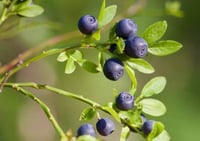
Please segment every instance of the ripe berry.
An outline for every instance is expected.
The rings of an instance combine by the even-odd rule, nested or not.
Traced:
[[[151,130],[152,132],[154,121],[152,120],[148,120],[146,121],[145,121],[142,127],[142,130],[146,136],[147,135],[150,134]]]
[[[90,35],[96,31],[98,27],[98,23],[96,18],[94,16],[88,15],[84,15],[86,16],[82,16],[79,20],[78,23],[78,27],[81,33],[82,32],[84,34]]]
[[[131,110],[129,109],[133,108],[134,102],[134,97],[130,94],[127,92],[124,92],[120,93],[116,99],[116,104],[117,108],[121,109],[122,110]]]
[[[107,136],[111,134],[115,129],[115,125],[114,125],[113,121],[107,118],[103,118],[97,121],[99,122],[96,123],[96,127],[99,134],[103,136]]]
[[[107,60],[106,61],[103,68],[104,75],[109,79],[115,81],[122,77],[124,73],[124,70],[123,63],[121,62],[122,61],[116,58],[112,58]]]
[[[94,136],[95,138],[96,134],[95,130],[93,126],[94,125],[89,124],[85,123],[87,124],[83,124],[82,127],[81,125],[77,131],[77,136],[86,135]]]
[[[148,45],[147,43],[143,38],[139,37],[133,37],[135,38],[130,38],[126,40],[125,45],[125,53],[129,56],[135,58],[141,58],[145,56],[147,54],[148,50]]]
[[[137,31],[137,26],[135,22],[130,19],[123,19],[119,21],[116,26],[116,32],[117,36],[121,37],[125,39],[128,39],[126,38],[130,37],[134,36]]]

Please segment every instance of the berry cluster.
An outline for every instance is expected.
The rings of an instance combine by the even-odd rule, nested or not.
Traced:
[[[138,36],[136,36],[137,29],[137,25],[136,24],[133,20],[129,19],[121,19],[114,27],[116,39],[120,39],[119,38],[123,39],[125,45],[123,51],[123,53],[119,55],[120,54],[115,53],[115,50],[117,50],[117,44],[115,43],[111,43],[109,49],[109,51],[115,56],[108,59],[107,59],[103,65],[103,72],[106,78],[110,80],[116,81],[122,77],[124,73],[124,70],[123,59],[120,57],[125,54],[126,58],[141,58],[147,55],[148,45],[146,41],[142,38]],[[85,15],[80,18],[78,22],[78,27],[81,33],[88,35],[92,35],[98,28],[98,23],[97,19],[93,16],[89,15]],[[128,92],[121,92],[116,98],[115,100],[116,110],[122,111],[126,111],[130,110],[134,108],[134,96]],[[114,131],[115,127],[114,123],[110,119],[106,118],[102,118],[97,121],[96,126],[97,130],[100,135],[105,136],[109,135]],[[84,135],[89,135],[94,137],[96,136],[96,132],[94,127],[90,124],[86,123],[87,124],[84,124],[78,129],[77,134],[78,137]],[[152,131],[154,123],[154,121],[152,120],[147,120],[145,116],[142,113],[140,117],[142,120],[142,125],[140,129],[142,132],[143,130],[144,135],[148,135]]]

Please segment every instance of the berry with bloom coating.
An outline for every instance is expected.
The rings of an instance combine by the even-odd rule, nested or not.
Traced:
[[[103,70],[104,74],[108,79],[116,81],[117,80],[122,77],[124,73],[124,70],[123,63],[121,62],[122,61],[116,58],[111,58],[107,60],[106,61],[104,65]]]
[[[151,133],[149,132],[151,132],[153,128],[154,122],[153,120],[146,120],[143,125],[142,128],[142,130],[146,136],[147,135]]]
[[[135,34],[137,31],[137,26],[135,22],[130,19],[123,19],[119,21],[116,26],[116,32],[117,36],[124,38],[122,39],[127,39],[127,38],[135,36]]]
[[[101,118],[101,120],[100,118],[96,124],[96,127],[99,134],[103,136],[107,136],[111,134],[115,129],[115,125],[114,125],[113,121],[107,118]]]
[[[130,38],[126,40],[125,45],[125,54],[126,54],[131,57],[136,58],[141,58],[145,56],[148,52],[148,45],[147,43],[143,38],[139,37],[133,37],[135,38]]]
[[[87,124],[83,124],[82,127],[81,125],[77,131],[77,136],[85,135],[89,135],[95,137],[96,135],[95,129],[94,129],[93,125],[86,123]]]
[[[78,23],[78,27],[81,33],[82,32],[84,34],[90,35],[96,31],[98,27],[98,23],[97,19],[93,16],[89,15],[84,15],[86,16],[82,16],[79,20]]]
[[[134,102],[134,97],[130,94],[127,92],[123,92],[119,94],[116,99],[116,104],[117,108],[121,109],[122,110],[129,110],[133,108]]]

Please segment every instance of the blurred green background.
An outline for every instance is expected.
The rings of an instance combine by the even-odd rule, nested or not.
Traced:
[[[150,79],[154,76],[161,75],[166,76],[168,81],[167,86],[163,93],[156,97],[165,103],[168,110],[165,116],[156,119],[162,121],[165,125],[170,134],[172,141],[196,141],[200,139],[199,133],[200,115],[199,109],[200,105],[200,99],[199,95],[200,90],[199,83],[200,75],[199,54],[200,50],[199,45],[200,31],[199,24],[200,15],[198,9],[200,2],[196,1],[196,3],[185,0],[181,0],[182,7],[181,8],[184,12],[184,18],[178,18],[164,14],[165,0],[148,0],[145,8],[136,15],[131,17],[137,22],[140,35],[148,25],[159,20],[167,20],[168,24],[168,29],[163,39],[172,39],[180,42],[185,46],[178,53],[165,57],[157,57],[149,55],[146,59],[155,67],[156,71],[153,75],[143,75],[137,72],[138,82],[140,88]],[[35,46],[47,40],[52,37],[71,31],[77,30],[77,21],[80,16],[89,13],[97,16],[101,0],[77,0],[71,1],[61,0],[57,1],[41,0],[34,1],[44,7],[45,13],[37,18],[29,19],[22,18],[17,23],[15,18],[10,21],[16,28],[21,25],[28,25],[27,28],[18,31],[14,30],[10,33],[5,35],[0,33],[0,63],[5,64],[22,52]],[[106,79],[102,73],[98,74],[91,74],[79,68],[71,75],[64,74],[64,64],[56,61],[56,55],[55,55],[39,61],[22,70],[9,80],[13,82],[31,81],[48,84],[82,95],[103,104],[113,100],[112,88],[116,88],[119,92],[128,90],[129,86],[129,80],[127,76],[123,77],[120,81],[112,82]],[[11,89],[6,88],[0,96],[0,141],[54,141],[59,139],[53,128],[37,104],[20,94]],[[75,134],[76,130],[83,122],[79,121],[79,116],[82,110],[88,106],[78,101],[48,93],[45,91],[34,91],[38,96],[47,103],[64,130],[72,129]],[[135,1],[127,0],[123,1],[119,0],[108,0],[107,4],[118,4],[118,14]],[[116,123],[117,128],[116,132],[104,140],[119,140],[120,125]],[[94,60],[97,60],[97,53],[91,50],[85,53],[85,56]],[[132,133],[129,140],[143,140]],[[102,116],[109,117],[107,114],[101,113]],[[95,124],[96,118],[90,122]]]

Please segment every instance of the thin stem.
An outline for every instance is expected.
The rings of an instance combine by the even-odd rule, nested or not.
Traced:
[[[112,114],[103,107],[105,106],[100,105],[100,104],[82,96],[74,93],[68,92],[64,90],[60,89],[47,85],[38,84],[33,82],[28,82],[26,83],[5,83],[5,87],[10,87],[14,88],[19,87],[31,87],[37,89],[44,89],[55,93],[59,95],[63,95],[77,100],[82,101],[82,102],[87,104],[95,108],[99,109],[104,112],[110,114]],[[129,124],[126,120],[120,119],[123,124],[129,127],[131,131],[136,132],[142,135],[143,137],[143,133],[136,128],[138,127],[135,127]]]
[[[64,132],[60,126],[57,122],[53,115],[48,107],[45,103],[35,96],[30,92],[22,88],[17,85],[13,85],[13,88],[20,92],[24,95],[27,96],[39,104],[42,109],[48,118],[49,120],[52,124],[59,135],[61,139],[60,141],[68,141],[68,140]]]

